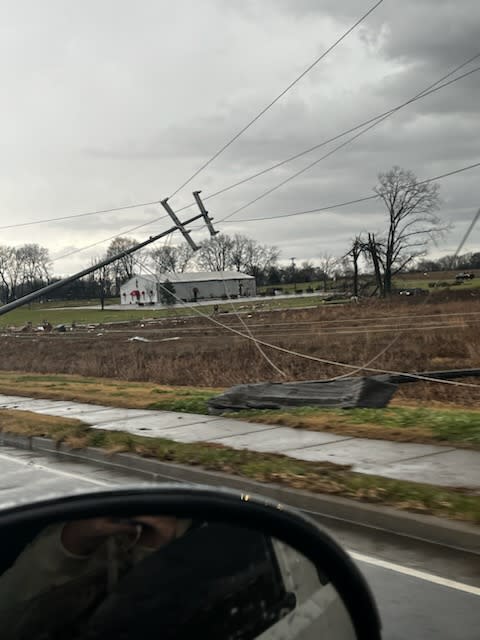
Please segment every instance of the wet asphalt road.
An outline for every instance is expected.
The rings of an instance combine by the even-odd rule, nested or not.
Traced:
[[[351,551],[374,591],[381,612],[385,640],[421,638],[425,640],[475,640],[479,639],[480,619],[480,558],[469,555],[404,539],[395,539],[385,534],[370,532],[340,523],[327,526],[335,537]],[[142,477],[96,466],[0,446],[0,510],[13,501],[42,499],[52,493],[86,490],[101,490],[117,484],[146,483]],[[444,586],[441,578],[456,581],[456,585]],[[416,571],[423,572],[427,575],[416,575]]]

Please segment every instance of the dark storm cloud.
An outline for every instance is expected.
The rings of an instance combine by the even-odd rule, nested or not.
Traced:
[[[480,14],[477,0],[404,0],[400,2],[384,1],[362,26],[361,32],[367,41],[378,37],[379,30],[384,29],[380,52],[387,57],[418,66],[429,64],[439,68],[456,64],[480,51]],[[317,16],[333,15],[341,20],[353,22],[375,2],[358,2],[358,0],[344,0],[340,2],[333,0],[274,0],[273,4],[288,12],[300,21]]]

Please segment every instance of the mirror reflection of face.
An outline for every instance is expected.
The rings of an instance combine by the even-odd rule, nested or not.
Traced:
[[[287,545],[256,530],[241,528],[235,525],[166,515],[142,515],[123,518],[108,516],[56,523],[33,533],[23,549],[13,550],[0,577],[0,624],[4,640],[47,640],[111,638],[146,638],[154,627],[159,638],[207,637],[211,640],[259,638],[280,640],[284,638],[327,638],[349,640],[356,638],[349,616],[340,598],[321,568]]]
[[[61,542],[66,551],[74,555],[85,556],[94,552],[110,538],[123,538],[127,544],[140,546],[149,549],[158,549],[167,544],[185,532],[189,525],[188,521],[183,521],[171,516],[138,516],[132,519],[122,518],[102,517],[84,520],[75,521],[67,523],[63,526],[61,534]]]

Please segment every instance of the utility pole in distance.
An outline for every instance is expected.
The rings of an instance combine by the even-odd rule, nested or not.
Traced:
[[[296,266],[295,261],[296,257],[291,257],[291,262],[292,276],[294,287],[294,291],[296,291],[296,285],[295,270]]]

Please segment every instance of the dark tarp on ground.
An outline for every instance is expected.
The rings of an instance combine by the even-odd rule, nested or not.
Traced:
[[[413,374],[404,373],[394,374],[385,374],[369,377],[360,377],[344,378],[332,381],[303,381],[287,383],[263,383],[238,385],[208,401],[209,413],[217,414],[227,411],[237,411],[249,409],[279,409],[288,407],[313,406],[336,408],[382,408],[388,405],[399,384],[418,382],[418,376],[440,380],[447,380],[480,376],[480,368],[432,371]]]
[[[345,378],[328,382],[263,383],[236,385],[222,394],[213,398],[208,401],[209,413],[216,414],[229,410],[234,411],[249,409],[279,409],[287,407],[312,406],[339,408],[381,408],[387,406],[398,386],[386,380],[381,380],[371,377],[357,377],[355,378]]]

